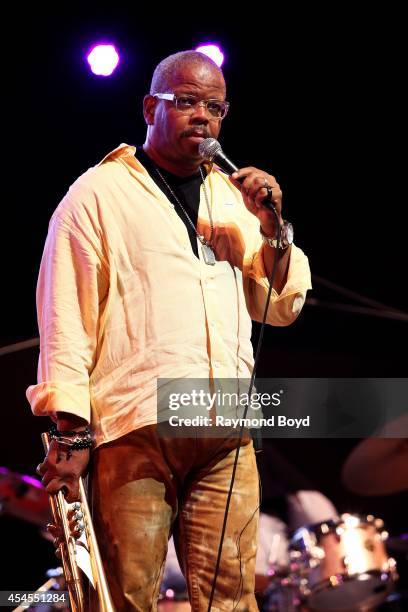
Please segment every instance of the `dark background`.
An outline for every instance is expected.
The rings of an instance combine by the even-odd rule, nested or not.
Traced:
[[[225,8],[214,5],[173,4],[173,8],[129,9],[94,12],[83,10],[54,13],[12,11],[5,24],[3,140],[2,290],[1,346],[36,337],[35,284],[49,218],[72,181],[121,142],[143,143],[145,129],[140,106],[155,66],[165,55],[216,40],[226,52],[225,72],[231,109],[219,139],[237,165],[254,165],[274,173],[283,189],[285,216],[294,223],[296,243],[308,254],[313,273],[397,309],[408,311],[403,176],[403,119],[402,16],[392,8],[366,11],[340,5],[329,9],[286,7],[282,3]],[[405,377],[407,323],[400,320],[306,305],[300,319],[290,328],[267,328],[259,371],[262,376]],[[358,440],[278,440],[278,449],[339,506],[339,510],[377,514],[385,519],[390,532],[395,536],[406,529],[406,493],[366,499],[346,491],[339,478],[342,463]],[[32,416],[24,392],[35,380],[36,348],[1,357],[2,433],[0,464],[22,473],[34,474],[42,453],[39,434],[47,425]],[[45,569],[55,565],[51,546],[39,537],[35,527],[5,515],[0,520],[4,566],[1,589],[32,589],[42,582]],[[121,53],[121,65],[112,78],[101,79],[90,74],[83,57],[91,44],[102,39],[115,41]],[[356,303],[315,283],[310,296],[325,302]]]

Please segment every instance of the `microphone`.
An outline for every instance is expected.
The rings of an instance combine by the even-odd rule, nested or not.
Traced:
[[[207,161],[216,163],[226,174],[231,175],[239,169],[224,153],[220,144],[215,138],[207,138],[199,143],[199,153],[201,157]],[[271,210],[276,214],[276,210],[273,204],[270,191],[270,193],[262,202],[265,207]],[[239,177],[238,182],[242,183],[245,179]]]
[[[212,138],[207,138],[200,142],[199,147],[199,154],[206,160],[211,162],[215,162],[226,174],[230,175],[237,171],[238,171],[238,167],[225,155],[220,144],[216,139]],[[240,179],[241,181],[244,179]]]

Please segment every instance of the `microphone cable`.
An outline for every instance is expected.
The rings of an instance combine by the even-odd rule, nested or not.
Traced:
[[[231,477],[230,486],[228,491],[222,527],[218,549],[217,558],[207,612],[211,612],[212,602],[213,602],[219,570],[225,533],[233,487],[235,478],[244,429],[244,423],[249,407],[249,402],[245,407],[242,419]],[[253,371],[251,376],[248,394],[248,400],[250,400],[254,384],[259,360],[267,314],[269,306],[279,258],[279,248],[276,246],[276,252],[272,269],[269,281],[269,287],[259,336],[255,356]],[[277,227],[277,244],[279,245],[281,237],[281,228],[279,222],[279,218],[275,207],[269,200],[264,204],[274,213]],[[238,605],[238,601],[234,608]]]

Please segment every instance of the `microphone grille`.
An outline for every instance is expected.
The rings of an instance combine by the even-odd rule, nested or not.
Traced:
[[[207,138],[200,142],[199,147],[199,153],[202,157],[208,161],[212,161],[215,155],[219,153],[222,149],[220,143],[216,139],[212,138]]]

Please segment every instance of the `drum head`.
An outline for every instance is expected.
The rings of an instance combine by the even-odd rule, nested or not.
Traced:
[[[389,591],[392,587],[392,581],[388,575],[375,572],[344,579],[346,580],[335,587],[327,581],[323,584],[318,585],[311,594],[308,600],[308,604],[312,610],[329,612],[330,611],[336,612],[347,611],[361,611],[370,610],[380,604],[386,597]]]

